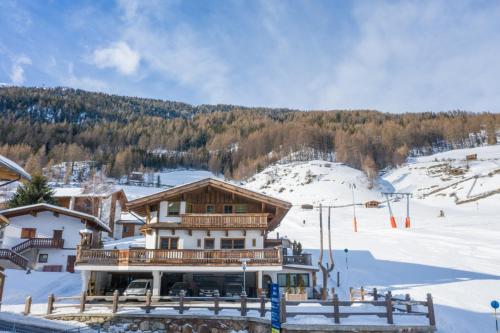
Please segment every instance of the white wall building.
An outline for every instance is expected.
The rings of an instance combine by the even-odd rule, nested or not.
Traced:
[[[99,244],[101,231],[109,232],[109,227],[97,218],[91,215],[48,204],[36,204],[0,211],[0,216],[8,220],[9,224],[0,231],[0,260],[5,267],[24,269],[28,268],[43,271],[66,271],[73,272],[76,259],[76,250],[81,241],[80,230],[85,229],[91,231],[91,242],[95,247]]]

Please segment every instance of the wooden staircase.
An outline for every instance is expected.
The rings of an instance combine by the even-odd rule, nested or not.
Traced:
[[[21,268],[25,270],[29,268],[30,264],[29,259],[23,256],[22,253],[34,248],[63,248],[64,244],[64,240],[56,238],[31,238],[16,245],[10,249],[0,249],[0,260],[4,260],[8,261],[16,266]]]

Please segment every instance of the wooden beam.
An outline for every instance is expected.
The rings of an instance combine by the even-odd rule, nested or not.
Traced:
[[[57,212],[53,212],[53,216],[57,218],[58,216],[59,218],[59,213]]]
[[[36,217],[37,216],[37,212],[35,211],[30,211],[30,215],[33,215],[31,216]]]

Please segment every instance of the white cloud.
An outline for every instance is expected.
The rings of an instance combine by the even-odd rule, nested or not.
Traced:
[[[121,41],[110,44],[110,46],[103,48],[97,49],[93,52],[92,61],[98,68],[113,68],[122,74],[127,75],[134,74],[138,69],[140,62],[140,55],[135,51],[125,42]]]
[[[62,84],[69,87],[82,89],[92,91],[107,91],[109,87],[107,83],[104,81],[86,76],[79,76],[75,75],[74,70],[74,66],[71,61],[68,66],[68,72],[61,78]]]
[[[384,111],[396,112],[413,111],[439,111],[457,109],[480,111],[497,111],[500,104],[500,96],[496,91],[500,74],[500,46],[497,32],[500,27],[499,20],[500,8],[472,8],[463,3],[423,2],[381,3],[364,2],[355,12],[354,18],[359,29],[359,37],[352,39],[351,47],[347,51],[342,60],[333,67],[328,81],[319,94],[321,106],[333,108],[374,108]]]
[[[13,84],[19,85],[24,83],[25,81],[24,68],[25,65],[31,65],[32,63],[31,59],[28,57],[24,55],[22,55],[16,59],[12,65],[10,74],[10,78]]]

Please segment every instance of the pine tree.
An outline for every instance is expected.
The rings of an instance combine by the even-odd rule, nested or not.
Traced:
[[[40,203],[57,204],[54,198],[54,193],[52,189],[47,185],[47,180],[43,175],[37,174],[32,177],[32,181],[29,183],[18,187],[14,195],[8,203],[8,207],[11,208]]]

